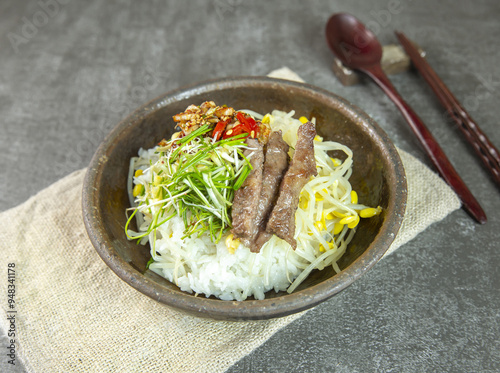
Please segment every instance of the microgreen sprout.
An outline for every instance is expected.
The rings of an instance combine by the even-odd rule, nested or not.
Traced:
[[[185,225],[184,237],[200,236],[207,231],[213,242],[219,242],[225,231],[231,227],[230,211],[235,190],[239,189],[252,169],[249,159],[242,152],[246,147],[245,134],[235,136],[217,141],[206,135],[213,129],[210,125],[205,124],[184,137],[173,139],[157,149],[158,160],[150,165],[148,178],[139,179],[144,186],[143,192],[137,196],[135,201],[137,205],[128,219],[125,229],[129,238],[139,240],[155,231],[160,226],[176,215],[182,217]],[[152,217],[148,227],[139,233],[132,233],[128,228],[137,211]]]

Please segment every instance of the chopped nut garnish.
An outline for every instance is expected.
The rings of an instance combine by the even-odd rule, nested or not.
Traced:
[[[188,106],[184,112],[174,115],[173,118],[176,123],[176,126],[180,128],[184,136],[189,134],[203,125],[210,124],[217,128],[212,135],[215,138],[220,138],[224,136],[233,136],[248,132],[248,136],[259,139],[263,143],[267,143],[268,138],[271,131],[268,123],[263,123],[252,118],[245,119],[245,117],[240,117],[245,123],[237,119],[237,115],[242,115],[242,113],[237,111],[233,108],[226,105],[218,106],[212,101],[205,101],[200,106],[192,105]],[[252,123],[249,127],[248,123]],[[224,124],[219,123],[224,122]]]

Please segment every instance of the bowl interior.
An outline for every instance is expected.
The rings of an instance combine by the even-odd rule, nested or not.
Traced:
[[[138,290],[163,303],[200,316],[232,320],[262,319],[281,316],[307,309],[327,299],[346,287],[374,264],[388,248],[400,226],[406,202],[406,183],[403,169],[397,152],[385,133],[364,113],[341,98],[311,86],[266,78],[229,78],[201,84],[161,96],[140,108],[115,127],[98,149],[91,163],[85,180],[83,198],[84,219],[90,237],[99,254],[116,274]],[[127,240],[124,231],[126,220],[125,209],[129,207],[126,185],[130,157],[137,156],[139,148],[151,148],[163,138],[169,138],[175,130],[172,116],[183,111],[190,104],[200,104],[207,99],[239,109],[250,109],[264,114],[275,109],[286,111],[295,110],[296,117],[316,118],[318,134],[328,140],[337,141],[351,148],[354,154],[353,174],[350,179],[352,186],[358,193],[360,203],[383,207],[383,213],[375,218],[361,220],[358,230],[346,253],[339,262],[342,272],[336,275],[331,269],[313,272],[293,294],[268,292],[264,301],[248,300],[241,302],[231,302],[191,295],[181,291],[175,285],[145,268],[150,257],[149,246],[141,246]]]

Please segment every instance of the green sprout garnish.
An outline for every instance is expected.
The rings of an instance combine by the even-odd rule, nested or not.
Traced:
[[[184,137],[169,141],[166,146],[159,147],[157,151],[159,159],[150,166],[151,179],[144,186],[144,192],[135,198],[138,205],[129,217],[125,227],[127,237],[139,241],[175,216],[179,216],[184,220],[185,229],[183,237],[200,236],[207,232],[214,243],[219,242],[225,231],[231,227],[230,212],[235,190],[239,189],[252,169],[249,160],[241,153],[246,147],[245,134],[215,141],[209,136],[203,136],[213,129],[211,125],[206,124]],[[128,226],[138,211],[152,218],[146,231],[131,235]]]

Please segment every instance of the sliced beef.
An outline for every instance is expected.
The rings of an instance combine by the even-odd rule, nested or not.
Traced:
[[[273,234],[268,232],[265,230],[259,230],[257,236],[252,243],[250,247],[250,250],[257,253],[260,252],[261,248],[270,240],[273,235]]]
[[[278,196],[279,187],[285,173],[288,168],[289,162],[288,152],[289,148],[288,144],[283,140],[281,131],[277,131],[272,133],[267,144],[265,154],[265,159],[263,169],[263,183],[255,219],[255,230],[254,234],[250,239],[249,249],[253,252],[259,252],[262,246],[269,240],[272,235],[266,232],[266,224],[270,213],[277,200]]]
[[[257,229],[255,226],[255,218],[257,214],[262,185],[263,165],[264,157],[262,144],[256,139],[249,138],[246,140],[248,147],[244,152],[245,157],[250,157],[250,163],[253,168],[245,180],[242,186],[235,192],[232,209],[232,223],[233,225],[232,232],[235,237],[240,239],[244,244],[248,246],[249,240],[254,236]]]
[[[275,234],[290,244],[294,250],[297,244],[294,238],[295,230],[295,213],[298,206],[301,190],[311,177],[317,175],[316,164],[314,154],[314,138],[316,135],[315,126],[311,122],[307,122],[299,127],[298,134],[298,138],[294,154],[292,160],[288,169],[284,176],[280,186],[278,199],[269,217],[266,228],[266,232]]]

